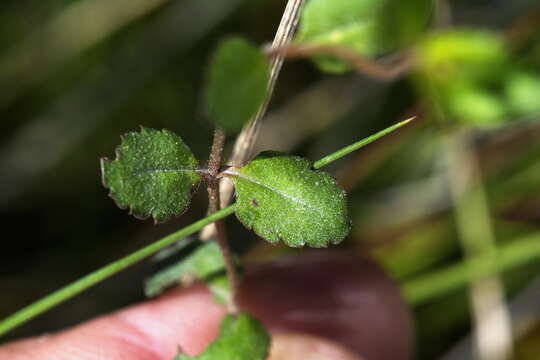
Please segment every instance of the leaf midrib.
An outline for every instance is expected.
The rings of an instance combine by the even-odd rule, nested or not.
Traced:
[[[141,175],[151,173],[149,174],[158,173],[173,173],[190,172],[194,172],[198,173],[197,169],[189,169],[185,168],[187,169],[149,169],[134,171],[133,174],[136,175]]]

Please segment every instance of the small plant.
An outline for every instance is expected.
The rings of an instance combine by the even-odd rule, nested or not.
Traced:
[[[211,152],[206,166],[202,167],[182,138],[169,131],[144,128],[124,135],[114,160],[103,158],[101,162],[104,186],[110,189],[110,195],[121,208],[128,208],[131,214],[140,219],[153,218],[155,223],[162,223],[186,212],[193,193],[202,181],[206,182],[209,202],[208,215],[216,214],[220,207],[220,180],[228,177],[234,184],[236,199],[233,209],[239,221],[271,244],[281,242],[292,247],[324,247],[341,242],[349,232],[350,226],[345,193],[330,175],[317,169],[408,122],[403,122],[343,151],[315,163],[303,158],[273,151],[262,152],[243,166],[222,167],[222,156],[226,133],[233,133],[254,117],[266,98],[270,69],[270,64],[263,52],[243,39],[234,37],[228,39],[221,44],[211,63],[204,100],[207,115],[216,126]],[[269,344],[268,335],[257,321],[240,310],[236,300],[239,278],[222,219],[215,220],[215,238],[220,247],[231,290],[225,298],[231,314],[223,320],[221,336],[198,359],[266,359]],[[146,291],[153,295],[179,278],[184,269],[165,280],[150,282],[155,289]],[[177,359],[191,359],[181,353]],[[238,346],[241,338],[247,347]],[[253,341],[245,341],[246,337],[252,337]]]
[[[216,117],[216,127],[212,149],[207,166],[202,167],[180,137],[169,131],[143,128],[139,131],[126,134],[116,152],[116,159],[112,161],[106,158],[101,161],[104,186],[110,189],[110,195],[121,208],[129,208],[130,213],[140,219],[153,218],[156,223],[162,223],[182,214],[188,207],[192,194],[202,180],[206,182],[209,200],[209,215],[216,214],[220,205],[219,186],[220,180],[226,177],[232,180],[236,194],[236,202],[233,206],[234,212],[241,223],[271,243],[281,242],[292,247],[310,246],[321,247],[340,243],[350,230],[345,193],[330,175],[317,169],[345,154],[334,154],[333,158],[314,163],[299,157],[271,151],[262,152],[244,166],[222,168],[221,161],[225,136],[221,126],[231,129],[237,128],[237,117],[222,114],[233,113],[236,109],[217,111],[221,107],[228,107],[227,94],[249,93],[241,87],[258,88],[245,76],[254,77],[265,85],[267,68],[262,66],[258,75],[251,72],[235,74],[238,81],[220,90],[220,81],[229,82],[227,76],[211,76],[207,97],[209,113]],[[218,218],[215,222],[217,242],[220,246],[224,262],[227,271],[230,289],[225,298],[232,314],[224,319],[220,336],[199,359],[266,359],[269,344],[268,336],[261,325],[247,314],[241,313],[236,301],[236,297],[239,280],[222,220]],[[249,49],[244,58],[252,55],[261,56],[240,39],[231,39],[223,44],[212,65],[211,75],[230,73],[221,69],[236,56],[242,57],[240,49]],[[174,277],[157,282],[157,290],[149,290],[150,295],[157,293],[164,287],[180,278],[183,269],[174,273]],[[258,107],[247,104],[238,115],[250,119]],[[355,146],[361,146],[407,123],[407,121],[375,135]],[[263,96],[254,96],[253,102],[263,102]],[[243,339],[247,347],[238,346],[239,339]],[[187,355],[180,354],[177,359],[191,359]],[[245,337],[251,337],[254,341],[247,341]]]

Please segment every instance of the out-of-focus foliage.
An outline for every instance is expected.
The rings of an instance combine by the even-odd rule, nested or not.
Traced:
[[[308,3],[303,13],[297,38],[298,42],[311,45],[332,45],[347,46],[364,55],[378,55],[386,48],[380,46],[376,38],[376,26],[377,12],[381,5],[380,1],[366,0],[357,1],[341,0],[313,0]],[[343,62],[324,58],[318,62],[323,70],[335,72],[344,72],[348,67]]]
[[[378,41],[384,44],[389,49],[393,51],[398,50],[402,50],[409,46],[413,45],[427,30],[433,19],[435,13],[436,1],[432,0],[405,0],[401,1],[385,0],[381,0],[382,6],[377,15],[377,29],[376,34]]]
[[[540,84],[538,76],[534,72],[521,69],[513,58],[501,35],[491,32],[471,30],[448,31],[435,34],[426,39],[420,46],[417,54],[422,91],[430,97],[436,116],[445,120],[481,126],[499,124],[509,120],[538,113],[540,108],[537,101]]]
[[[533,72],[517,71],[510,74],[505,85],[505,94],[511,111],[516,114],[521,115],[532,115],[540,113],[540,75]]]
[[[406,0],[402,1],[384,0],[363,0],[359,1],[339,0],[313,0],[308,1],[302,17],[296,41],[302,45],[316,46],[320,45],[341,47],[352,50],[362,56],[373,57],[401,49],[412,44],[426,29],[433,10],[433,0]],[[316,56],[316,61],[322,70],[330,72],[343,72],[351,69],[346,62],[327,56]]]
[[[205,97],[205,103],[210,121],[233,133],[240,130],[244,124],[252,118],[255,114],[267,95],[267,84],[270,72],[269,61],[259,48],[249,43],[242,38],[237,37],[225,40],[218,49],[211,63]]]

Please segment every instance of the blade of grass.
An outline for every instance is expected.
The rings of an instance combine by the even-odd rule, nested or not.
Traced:
[[[315,162],[313,166],[316,170],[331,163],[371,143],[390,133],[411,122],[415,117],[408,119],[387,128],[377,133],[352,144],[333,153]]]
[[[458,236],[466,257],[470,259],[496,251],[496,241],[488,202],[476,153],[471,144],[471,135],[468,130],[452,133],[445,141],[444,154],[447,175],[454,211]],[[504,287],[498,274],[494,274],[472,281],[469,285],[469,296],[476,352],[480,360],[506,360],[512,358],[512,338],[510,317],[504,295]]]
[[[498,248],[492,253],[485,254],[463,262],[409,281],[402,285],[402,289],[403,293],[409,304],[416,306],[421,305],[436,297],[441,296],[461,287],[466,286],[471,281],[485,277],[492,274],[501,273],[520,265],[524,265],[540,258],[540,233],[520,237],[509,244]]]
[[[136,263],[146,258],[181,239],[186,237],[200,230],[205,226],[213,222],[224,218],[234,213],[234,204],[210,215],[137,251],[98,270],[89,274],[78,280],[24,308],[10,316],[0,322],[0,336],[21,325],[61,303],[102,281]]]

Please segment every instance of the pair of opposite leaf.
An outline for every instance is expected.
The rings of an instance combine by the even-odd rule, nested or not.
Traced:
[[[345,195],[333,178],[324,172],[314,171],[308,161],[301,158],[273,152],[264,152],[244,167],[225,170],[221,175],[231,178],[236,188],[237,201],[235,208],[237,217],[244,225],[272,243],[282,241],[290,246],[298,247],[307,244],[314,247],[323,247],[331,243],[338,243],[345,237],[349,229]],[[200,169],[198,161],[180,137],[169,131],[142,128],[140,132],[132,132],[125,135],[116,151],[117,158],[113,161],[102,159],[103,184],[110,189],[111,196],[121,208],[129,208],[132,214],[141,219],[153,217],[156,222],[163,222],[180,215],[187,209],[192,195],[203,178],[206,169]],[[228,38],[218,49],[210,66],[204,100],[209,119],[228,132],[236,132],[256,113],[267,95],[267,86],[270,70],[268,59],[259,49],[240,38]]]
[[[271,243],[282,241],[289,246],[298,247],[306,244],[315,247],[324,247],[331,243],[339,243],[349,231],[345,193],[328,173],[312,169],[310,162],[302,158],[275,152],[263,152],[244,167],[226,169],[220,176],[229,176],[235,185],[237,200],[235,206],[236,215],[243,224]],[[187,209],[192,194],[203,177],[205,170],[198,167],[198,162],[180,137],[169,131],[144,128],[140,131],[126,134],[116,152],[117,158],[113,161],[102,159],[103,181],[111,196],[121,208],[130,208],[131,213],[139,218],[153,217],[156,222],[163,222],[180,215]]]

